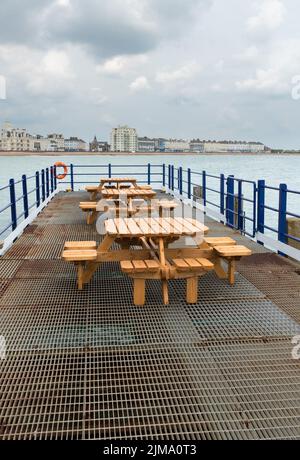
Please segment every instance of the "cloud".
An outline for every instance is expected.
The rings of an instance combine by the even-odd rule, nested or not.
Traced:
[[[0,33],[0,42],[19,44],[26,44],[30,43],[36,48],[48,48],[53,46],[71,44],[84,47],[96,57],[101,59],[126,54],[139,54],[147,52],[156,48],[162,40],[171,37],[176,37],[185,30],[180,26],[185,20],[189,20],[194,9],[201,5],[207,5],[210,0],[186,0],[183,9],[181,0],[84,0],[22,0],[22,14],[17,14],[20,9],[19,0],[1,0]]]
[[[128,56],[124,55],[122,56],[116,56],[110,59],[104,61],[104,63],[97,66],[96,70],[99,75],[114,76],[124,76],[133,71],[137,68],[140,69],[140,67],[146,64],[148,59],[146,55],[134,55]]]
[[[269,30],[273,30],[279,27],[283,22],[286,10],[281,0],[261,0],[258,4],[258,11],[256,15],[249,18],[247,22],[248,28],[251,31],[258,31],[267,29]]]
[[[288,94],[291,90],[291,77],[299,72],[300,50],[300,40],[291,39],[293,40],[284,40],[274,42],[274,46],[267,57],[265,68],[261,67],[257,68],[253,77],[247,78],[236,82],[236,87],[239,91],[264,93],[266,94],[273,95]]]
[[[199,65],[195,62],[192,62],[178,68],[167,71],[158,72],[156,76],[156,82],[164,84],[185,82],[193,78],[199,73],[200,69]]]
[[[139,76],[141,77],[137,77],[129,86],[132,91],[136,92],[144,90],[150,89],[150,85],[147,78],[144,76]]]

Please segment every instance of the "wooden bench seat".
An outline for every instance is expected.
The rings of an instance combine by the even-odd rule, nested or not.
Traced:
[[[64,249],[67,250],[83,250],[81,249],[89,250],[93,250],[97,248],[97,243],[94,241],[74,241],[70,242],[66,242],[64,246]]]
[[[192,271],[197,271],[202,270],[209,271],[213,269],[214,268],[214,264],[207,259],[201,258],[193,259],[195,258],[187,258],[183,259],[173,259],[173,263],[177,270],[181,272]]]
[[[237,244],[235,240],[229,237],[206,237],[208,238],[204,238],[204,242],[208,244],[208,245],[212,247],[219,246],[233,246]]]
[[[141,273],[143,272],[148,273],[146,272],[152,273],[159,270],[160,266],[158,262],[154,260],[135,260],[131,261],[121,261],[121,268],[123,272],[128,274]]]
[[[96,210],[97,206],[97,202],[93,202],[91,201],[89,202],[80,202],[80,208],[84,211],[91,211]]]
[[[213,246],[214,251],[215,269],[217,274],[221,279],[228,278],[229,283],[232,285],[235,283],[235,266],[236,262],[242,258],[240,257],[250,256],[253,252],[244,246],[239,245],[225,246]],[[228,265],[228,269],[227,274],[223,269],[221,265],[221,260],[224,260]]]
[[[95,242],[80,241],[82,242],[66,242],[64,248],[62,255],[63,260],[68,262],[73,263],[77,266],[78,275],[78,288],[82,291],[84,283],[88,282],[89,280],[88,274],[85,269],[89,264],[92,264],[97,261],[98,254],[96,249],[97,245]]]
[[[97,258],[97,252],[96,250],[84,249],[75,249],[73,250],[64,250],[62,255],[63,259],[69,262],[80,262],[95,261]]]
[[[172,261],[178,272],[188,276],[186,280],[186,299],[187,303],[192,304],[197,303],[198,299],[198,277],[206,272],[210,271],[214,269],[214,264],[207,259],[203,258],[186,258],[182,259],[173,259]]]
[[[220,256],[227,258],[234,257],[238,257],[249,256],[253,253],[247,247],[239,245],[235,245],[237,246],[215,246],[214,249]]]

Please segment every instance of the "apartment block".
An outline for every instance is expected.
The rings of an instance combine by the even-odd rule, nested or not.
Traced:
[[[137,134],[136,129],[125,126],[120,126],[113,129],[111,133],[111,151],[116,152],[136,152],[138,148],[138,138]]]

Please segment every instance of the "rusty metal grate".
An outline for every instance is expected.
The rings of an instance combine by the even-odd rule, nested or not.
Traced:
[[[83,292],[77,292],[75,268],[59,259],[65,240],[100,240],[93,226],[89,227],[79,221],[82,217],[78,209],[78,202],[88,196],[83,192],[74,194],[59,194],[0,262],[0,335],[4,334],[7,342],[7,356],[0,364],[0,439],[149,439],[160,440],[231,439],[300,439],[300,361],[293,360],[291,337],[300,333],[300,309],[297,283],[300,278],[290,264],[266,254],[258,254],[241,263],[236,286],[231,287],[211,273],[199,280],[199,302],[195,305],[185,304],[185,282],[170,281],[170,306],[162,306],[160,281],[147,282],[147,304],[142,309],[132,306],[132,281],[121,273],[118,262],[103,264]],[[215,223],[211,225],[212,235],[224,234],[225,227]],[[249,247],[248,240],[237,238]]]

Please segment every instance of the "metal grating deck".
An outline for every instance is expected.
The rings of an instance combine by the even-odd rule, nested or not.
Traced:
[[[300,361],[292,359],[292,336],[300,335],[299,268],[279,257],[257,249],[257,253],[239,264],[236,284],[233,288],[210,273],[199,280],[200,297],[197,305],[190,306],[185,303],[185,283],[170,282],[170,307],[162,306],[160,282],[148,282],[147,305],[142,308],[132,306],[132,281],[121,273],[117,263],[103,264],[83,292],[77,292],[75,269],[59,259],[65,239],[100,239],[93,227],[86,227],[83,214],[78,213],[77,204],[87,196],[80,193],[59,194],[0,261],[0,335],[6,336],[7,356],[0,364],[0,439],[144,439],[155,440],[240,439],[300,439]],[[211,234],[222,234],[223,226],[213,223]],[[238,237],[246,246],[248,240]]]

